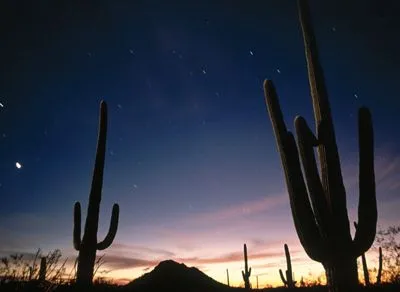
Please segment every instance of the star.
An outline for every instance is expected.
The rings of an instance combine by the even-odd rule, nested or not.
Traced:
[[[16,162],[15,165],[17,169],[21,169],[22,168],[22,164],[18,162]]]

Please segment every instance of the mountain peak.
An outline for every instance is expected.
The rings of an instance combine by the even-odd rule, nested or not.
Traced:
[[[171,260],[166,260],[159,263],[151,272],[147,273],[126,285],[136,291],[161,291],[165,290],[170,291],[196,291],[205,290],[210,291],[215,288],[219,290],[227,286],[214,280],[196,268],[194,267],[188,267],[184,264]]]

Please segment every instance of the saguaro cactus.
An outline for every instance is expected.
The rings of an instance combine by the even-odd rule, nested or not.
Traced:
[[[365,285],[369,287],[370,283],[368,267],[365,255],[365,253],[364,252],[361,256],[362,260],[362,264],[364,277]],[[380,246],[379,248],[378,266],[378,270],[376,282],[378,284],[382,283],[381,282],[382,264],[382,250]],[[357,222],[354,222],[354,225],[357,230],[358,226]]]
[[[247,248],[246,244],[244,244],[244,256],[245,268],[243,272],[242,270],[242,274],[245,286],[245,289],[250,289],[250,278],[251,272],[251,268],[252,267],[248,268]]]
[[[44,282],[46,280],[47,264],[46,257],[41,257],[39,273],[39,281]]]
[[[229,274],[229,270],[227,269],[226,268],[227,281],[227,285],[230,286]]]
[[[282,281],[286,287],[290,288],[294,288],[295,286],[296,281],[293,280],[293,275],[291,263],[290,253],[287,244],[284,244],[285,255],[286,257],[287,269],[285,273],[286,275],[286,279],[281,269],[279,269],[279,273]]]
[[[378,262],[379,262],[378,266],[378,270],[376,284],[381,284],[382,267],[383,256],[382,255],[382,249],[383,248],[379,247],[379,255]]]
[[[105,158],[107,125],[107,105],[103,100],[100,105],[100,115],[98,139],[96,156],[88,207],[84,233],[81,241],[81,207],[79,202],[76,202],[74,208],[74,229],[73,234],[74,248],[79,251],[76,283],[82,285],[89,285],[92,283],[96,254],[96,250],[103,250],[109,247],[112,243],[115,237],[117,231],[119,214],[119,207],[117,203],[113,205],[111,220],[109,229],[107,234],[103,241],[98,242],[97,237],[101,196],[103,180],[103,174]]]
[[[294,120],[298,139],[298,148],[292,133],[287,130],[274,85],[269,79],[264,82],[265,97],[284,171],[290,202],[294,224],[301,243],[310,258],[321,263],[324,267],[330,291],[353,291],[358,284],[357,265],[356,259],[372,245],[376,234],[377,212],[375,190],[373,133],[371,115],[367,107],[359,108],[359,198],[358,218],[359,226],[353,240],[351,235],[346,203],[346,194],[343,181],[330,107],[324,81],[323,71],[319,63],[316,43],[310,20],[307,0],[298,0],[300,21],[303,34],[311,93],[317,134],[314,135],[304,119],[299,116]],[[314,155],[314,147],[317,147],[320,166],[320,172]],[[301,162],[304,170],[305,182],[302,171]]]

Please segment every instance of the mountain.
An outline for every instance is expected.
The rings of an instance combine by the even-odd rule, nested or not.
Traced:
[[[201,292],[235,290],[234,288],[229,288],[228,286],[218,282],[208,276],[196,268],[194,267],[189,267],[171,260],[161,261],[151,272],[145,274],[129,283],[125,287],[130,291],[146,292],[159,291],[183,291],[188,292],[203,291]]]

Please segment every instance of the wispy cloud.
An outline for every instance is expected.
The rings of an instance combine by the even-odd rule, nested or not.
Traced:
[[[257,200],[249,201],[233,205],[214,211],[195,215],[191,218],[189,218],[190,222],[218,222],[235,219],[243,216],[256,214],[270,210],[284,204],[288,204],[288,198],[286,194],[279,194],[265,197]]]
[[[160,262],[156,260],[149,260],[131,257],[112,255],[107,255],[104,257],[105,265],[106,267],[111,269],[113,270],[128,269],[140,267],[146,267],[153,266],[157,265]]]
[[[175,260],[182,262],[197,265],[201,264],[199,265],[215,264],[232,262],[243,261],[243,252],[235,252],[226,254],[223,255],[218,257],[202,258],[195,257],[191,258],[179,258]],[[264,252],[260,253],[253,253],[249,254],[249,258],[251,255],[251,259],[262,259],[281,256],[281,253],[277,252]]]
[[[175,256],[175,253],[164,249],[147,247],[145,246],[127,244],[119,242],[116,242],[112,244],[113,245],[109,248],[109,252],[127,253],[142,254],[144,253],[148,255],[157,255],[165,257],[165,256],[170,257]]]
[[[150,267],[156,266],[159,262],[159,260],[148,260],[140,258],[131,257],[114,255],[106,255],[104,258],[107,267],[114,270],[119,269],[128,269],[141,267],[145,267],[145,270],[149,270],[149,266]],[[197,266],[201,265],[205,265],[225,263],[243,261],[243,252],[234,252],[230,253],[227,253],[220,256],[203,258],[204,257],[173,257],[172,259],[177,262]],[[249,257],[253,260],[260,259],[266,259],[271,258],[282,257],[282,251],[265,251],[267,252],[249,253]],[[293,252],[294,256],[298,252]]]
[[[270,261],[266,263],[253,265],[251,266],[258,269],[267,268],[275,268],[280,269],[278,268],[285,269],[286,269],[286,260],[285,258],[281,256],[277,261]],[[297,265],[305,264],[309,264],[310,263],[310,259],[306,257],[291,257],[291,262]]]

